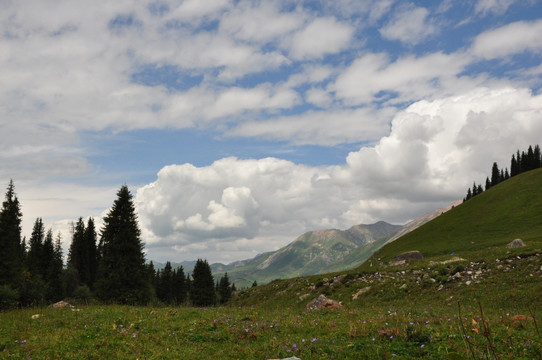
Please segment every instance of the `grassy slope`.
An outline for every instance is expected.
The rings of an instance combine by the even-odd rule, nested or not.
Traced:
[[[449,256],[453,251],[457,257],[472,258],[482,257],[486,254],[490,255],[493,249],[502,247],[516,238],[520,238],[531,247],[541,247],[542,241],[542,169],[521,174],[496,186],[453,209],[421,227],[382,248],[373,255],[372,259],[381,258],[382,262],[386,263],[396,255],[406,251],[415,250],[421,251],[426,258],[440,258]]]

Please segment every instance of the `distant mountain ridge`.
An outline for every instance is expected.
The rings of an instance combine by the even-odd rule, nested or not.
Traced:
[[[227,265],[221,264],[212,264],[211,268],[216,277],[221,277],[226,271],[231,280],[238,286],[250,286],[255,280],[259,283],[265,283],[278,278],[289,278],[299,276],[337,271],[358,266],[364,261],[381,245],[392,235],[403,227],[381,221],[374,224],[367,225],[363,224],[353,226],[347,230],[327,229],[308,232],[300,236],[291,243],[275,251],[261,254],[252,259],[235,262]]]
[[[230,280],[235,283],[237,287],[249,287],[255,281],[259,284],[267,283],[275,279],[282,279],[315,274],[332,272],[355,268],[364,262],[376,251],[386,244],[391,242],[408,233],[460,204],[460,202],[455,202],[447,206],[424,215],[404,225],[393,225],[383,221],[372,224],[365,224],[355,225],[346,230],[328,229],[310,231],[300,236],[289,244],[277,250],[260,254],[253,258],[233,262],[229,264],[215,263],[210,265],[215,278],[220,278],[226,271]],[[196,261],[185,261],[181,263],[172,263],[173,268],[183,266],[184,272],[190,274]],[[166,265],[162,263],[154,263],[155,269],[161,269]]]

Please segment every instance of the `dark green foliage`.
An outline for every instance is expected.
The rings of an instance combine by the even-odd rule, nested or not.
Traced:
[[[140,238],[140,232],[131,193],[129,192],[128,187],[124,185],[120,189],[111,209],[104,219],[104,226],[101,232],[101,257],[95,286],[97,295],[102,301],[126,304],[144,304],[150,301],[152,293],[144,258],[142,242]]]
[[[228,276],[226,272],[223,277],[221,277],[218,288],[219,298],[221,304],[228,302],[231,297],[232,293],[232,288],[230,284]]]
[[[27,268],[33,277],[37,277],[44,273],[43,258],[43,244],[45,236],[45,231],[42,219],[41,218],[37,218],[34,224],[31,236],[29,242],[29,248],[28,253],[26,259],[27,264]]]
[[[498,184],[501,180],[500,172],[498,166],[496,162],[494,162],[492,167],[491,178],[491,185],[494,186]]]
[[[190,289],[190,299],[193,305],[198,306],[210,306],[216,304],[216,297],[214,280],[212,275],[210,266],[206,260],[198,259],[193,270],[192,277],[193,278]]]
[[[89,217],[88,224],[86,227],[81,216],[75,225],[73,225],[73,231],[72,241],[69,252],[68,265],[76,271],[78,283],[86,285],[90,288],[92,288],[96,279],[98,260],[96,244],[96,239],[97,237],[93,219]]]
[[[3,310],[14,308],[18,305],[19,298],[19,294],[18,291],[7,285],[0,285],[0,311]]]
[[[180,304],[184,303],[187,299],[187,293],[188,289],[184,273],[183,267],[182,266],[175,270],[174,269],[173,276],[173,287],[174,301],[176,304]]]
[[[15,193],[13,181],[10,181],[0,213],[0,285],[8,285],[14,288],[18,287],[20,282],[20,275],[23,267],[22,260],[23,252],[21,246],[21,222],[22,214],[20,210],[20,205]]]

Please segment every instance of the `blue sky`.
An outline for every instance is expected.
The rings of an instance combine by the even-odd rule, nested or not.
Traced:
[[[462,198],[473,180],[483,182],[494,160],[507,167],[512,152],[540,142],[542,131],[542,97],[540,93],[542,69],[542,3],[534,0],[420,1],[378,0],[298,1],[187,0],[121,1],[100,5],[90,1],[58,1],[53,4],[36,0],[3,2],[0,17],[0,135],[0,178],[7,185],[12,178],[23,207],[23,231],[27,236],[36,217],[43,217],[46,225],[63,234],[66,248],[70,243],[69,224],[80,216],[101,218],[113,202],[117,188],[126,183],[134,193],[148,259],[180,261],[201,257],[227,263],[281,247],[305,231],[331,227],[340,228],[382,220],[400,224]]]

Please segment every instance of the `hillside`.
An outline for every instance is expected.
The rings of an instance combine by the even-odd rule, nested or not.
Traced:
[[[427,258],[445,258],[453,254],[465,258],[481,258],[491,253],[492,249],[504,246],[515,238],[520,238],[528,244],[540,246],[542,239],[542,174],[542,169],[524,173],[505,181],[456,207],[395,241],[388,244],[375,253],[371,259],[384,264],[396,255],[406,251],[418,250]]]
[[[250,286],[255,280],[260,284],[281,278],[288,278],[335,271],[349,269],[359,266],[365,260],[392,235],[402,227],[384,222],[379,222],[371,225],[356,225],[346,230],[329,229],[308,232],[300,236],[291,243],[276,251],[262,254],[252,259],[235,262],[229,265],[211,264],[214,276],[220,278],[226,271],[230,279],[239,287]]]
[[[504,308],[512,302],[516,308],[527,308],[542,295],[542,212],[542,169],[524,173],[507,180],[445,213],[393,242],[386,245],[372,255],[369,260],[354,270],[276,281],[264,286],[240,292],[233,301],[235,305],[265,304],[270,307],[292,307],[303,308],[309,300],[323,294],[342,302],[347,307],[389,303],[390,308],[403,304],[406,295],[412,303],[427,303],[429,307],[441,304],[456,312],[458,301],[471,305],[480,300],[495,307]],[[390,266],[388,261],[400,253],[416,249],[424,254],[425,259],[401,266]],[[505,246],[516,238],[520,238],[526,243],[525,247],[510,249]]]

